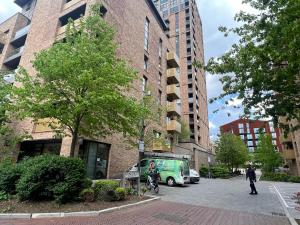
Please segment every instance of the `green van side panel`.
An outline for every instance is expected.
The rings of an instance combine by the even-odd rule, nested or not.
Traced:
[[[173,159],[155,158],[147,158],[142,160],[141,165],[146,165],[142,167],[141,168],[142,180],[146,180],[146,176],[145,174],[149,169],[149,165],[151,160],[154,160],[155,164],[158,169],[160,173],[161,178],[161,182],[166,183],[168,177],[173,177],[176,183],[181,176],[181,170],[183,170],[184,177],[185,176],[189,176],[189,165],[188,160]],[[145,163],[142,161],[146,161]]]

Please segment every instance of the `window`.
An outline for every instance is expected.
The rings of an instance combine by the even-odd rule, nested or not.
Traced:
[[[158,92],[158,102],[161,106],[162,104],[162,92],[160,89]]]
[[[161,137],[161,133],[157,131],[154,130],[153,132],[154,138],[159,139]]]
[[[278,138],[277,137],[276,133],[272,133],[272,138],[274,139]]]
[[[180,44],[179,35],[177,35],[176,38],[176,53],[178,57],[180,54]]]
[[[247,142],[248,146],[253,146],[253,141],[249,141]]]
[[[148,69],[148,58],[145,54],[144,56],[144,70],[147,71]]]
[[[162,80],[162,74],[163,73],[159,72],[158,79],[158,84],[161,85],[162,83],[161,84]]]
[[[175,30],[176,34],[179,34],[179,13],[176,13],[175,16]]]
[[[159,42],[159,65],[161,68],[162,64],[162,39],[160,39]]]
[[[147,85],[147,81],[148,81],[147,77],[143,76],[142,83],[142,92],[145,93],[146,91]]]
[[[244,133],[244,127],[242,123],[239,123],[238,128],[239,126],[239,132],[240,134]]]
[[[247,134],[247,139],[252,139],[252,134]]]
[[[149,43],[149,23],[150,23],[148,18],[146,18],[144,28],[144,33],[145,31],[144,36],[144,48],[147,52],[148,51]]]

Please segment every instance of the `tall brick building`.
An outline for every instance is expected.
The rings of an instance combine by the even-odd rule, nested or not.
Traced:
[[[139,71],[140,78],[134,82],[135,90],[140,90],[137,97],[141,99],[145,91],[149,88],[153,97],[162,105],[167,107],[166,117],[161,122],[161,126],[150,127],[158,138],[164,132],[171,134],[166,136],[167,142],[172,143],[171,148],[166,148],[154,140],[152,146],[145,150],[152,151],[161,151],[178,152],[177,138],[181,131],[180,119],[189,120],[193,118],[195,122],[194,131],[190,138],[196,145],[208,146],[208,131],[205,81],[204,72],[193,68],[191,72],[192,80],[188,76],[187,69],[181,70],[180,66],[185,65],[186,69],[192,60],[192,56],[183,62],[182,57],[178,58],[176,52],[176,46],[173,42],[172,29],[172,23],[166,23],[152,1],[148,0],[135,1],[129,0],[43,0],[14,0],[22,9],[22,13],[18,13],[0,24],[0,70],[14,71],[20,65],[27,69],[30,75],[36,74],[30,62],[34,59],[34,53],[48,48],[56,41],[64,38],[68,19],[72,18],[75,22],[82,16],[88,15],[90,4],[99,3],[103,4],[102,11],[104,19],[116,27],[117,31],[118,52],[119,56],[126,59],[135,68]],[[81,157],[86,163],[89,176],[96,179],[101,178],[118,176],[137,161],[138,151],[126,143],[122,135],[116,134],[109,137],[91,140],[82,136],[78,142],[75,154]],[[54,138],[54,134],[47,125],[47,118],[34,122],[29,119],[15,122],[14,127],[18,132],[27,131],[34,139],[21,142],[19,158],[25,156],[32,156],[45,153],[59,154],[69,156],[71,139],[67,137],[62,139]],[[200,40],[196,50],[201,60],[203,60],[203,54],[202,35],[199,29],[196,33],[189,35]],[[193,7],[190,13],[199,13],[193,0]],[[183,153],[193,154],[193,149],[184,148],[189,151]],[[13,81],[13,74],[7,76],[7,80]],[[189,87],[188,79],[193,81],[192,88]],[[192,89],[192,97],[187,93],[188,89]],[[186,23],[184,14],[181,23]],[[205,127],[201,134],[200,127]],[[188,104],[188,96],[192,105]],[[186,99],[180,99],[184,95]]]
[[[247,146],[249,151],[250,152],[254,152],[256,147],[257,147],[260,130],[264,133],[268,134],[272,136],[272,141],[273,145],[277,147],[278,151],[282,152],[282,146],[280,142],[280,132],[279,128],[274,128],[274,126],[272,122],[256,120],[240,119],[239,119],[226,124],[221,126],[220,129],[221,133],[232,133],[236,135],[241,137],[241,138]]]
[[[190,137],[186,140],[182,141],[177,147],[176,151],[179,153],[187,153],[191,150],[193,153],[193,162],[196,169],[202,164],[206,164],[209,156],[213,157],[209,151],[209,127],[208,118],[207,99],[206,80],[205,73],[202,69],[196,68],[193,64],[194,60],[204,64],[204,54],[202,24],[198,9],[195,0],[152,0],[169,26],[170,31],[169,32],[170,42],[179,58],[180,64],[181,97],[182,115],[182,120],[190,127]]]

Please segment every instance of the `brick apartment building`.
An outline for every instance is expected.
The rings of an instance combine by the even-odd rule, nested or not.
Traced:
[[[285,137],[283,130],[280,130],[281,134],[281,138],[280,139],[282,146],[282,151],[286,166],[287,164],[289,168],[289,174],[297,176],[300,176],[300,129],[297,130],[292,132],[291,132]],[[299,123],[295,120],[294,120],[287,122],[284,118],[280,118],[280,122],[283,123],[288,124],[291,128],[296,127]]]
[[[241,138],[247,146],[249,151],[250,152],[254,152],[256,147],[257,147],[260,129],[263,133],[270,134],[272,137],[272,141],[273,145],[277,147],[278,151],[282,152],[282,146],[280,142],[280,132],[279,128],[274,128],[274,126],[272,122],[256,120],[240,119],[239,119],[226,124],[221,126],[220,129],[221,133],[232,133],[236,135],[241,137]]]
[[[15,0],[16,4],[22,8],[22,12],[17,14],[0,24],[0,70],[14,71],[20,65],[27,69],[30,74],[34,75],[34,71],[30,62],[34,57],[34,53],[48,48],[56,41],[64,38],[68,19],[72,18],[75,22],[82,16],[88,15],[90,5],[101,2],[104,19],[115,26],[118,32],[116,38],[119,45],[118,54],[129,62],[135,68],[139,71],[140,78],[134,82],[135,90],[140,90],[139,99],[143,96],[144,90],[149,87],[151,91],[151,95],[156,98],[160,104],[167,107],[166,118],[162,121],[162,125],[152,129],[158,136],[164,129],[175,138],[167,141],[174,143],[168,150],[154,141],[152,147],[145,150],[152,151],[168,151],[178,153],[191,154],[194,165],[198,169],[199,159],[195,152],[195,148],[181,143],[176,144],[176,138],[181,131],[180,119],[188,120],[190,125],[194,125],[193,133],[190,138],[190,143],[197,146],[201,146],[201,152],[207,152],[209,140],[208,131],[206,94],[206,88],[204,72],[194,68],[190,69],[191,62],[196,56],[203,61],[203,47],[199,13],[194,1],[184,1],[183,7],[190,10],[190,21],[194,21],[191,14],[196,15],[197,31],[189,35],[191,40],[198,40],[197,45],[187,39],[188,35],[181,35],[184,40],[179,41],[183,44],[181,52],[189,48],[184,45],[195,46],[188,49],[194,49],[193,56],[177,57],[175,40],[172,35],[172,21],[171,14],[167,24],[151,0],[134,1],[130,0],[51,0]],[[92,140],[82,137],[78,143],[75,154],[81,157],[86,163],[89,176],[95,179],[118,176],[136,162],[138,157],[138,151],[131,146],[127,145],[121,134],[116,134],[109,137]],[[71,137],[56,139],[53,132],[45,123],[48,119],[42,119],[35,123],[28,119],[23,121],[14,123],[15,130],[19,132],[26,131],[31,135],[33,139],[21,143],[19,157],[36,155],[46,153],[58,154],[68,156],[70,152]],[[180,20],[180,24],[186,24],[186,11],[184,10]],[[5,78],[12,82],[15,75],[11,74]],[[180,66],[187,68],[181,70]]]
[[[192,150],[192,162],[198,171],[200,164],[207,164],[208,156],[213,159],[214,157],[209,150],[210,149],[207,101],[206,80],[205,73],[204,71],[193,66],[195,60],[204,63],[203,37],[202,30],[202,24],[198,9],[195,0],[153,0],[156,6],[161,13],[163,19],[167,21],[170,30],[169,33],[170,41],[179,58],[180,64],[180,80],[182,116],[182,120],[187,124],[190,129],[190,137],[183,142],[180,142],[175,151],[178,153],[182,153],[189,154]]]

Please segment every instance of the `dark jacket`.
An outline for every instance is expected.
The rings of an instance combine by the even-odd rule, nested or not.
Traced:
[[[255,171],[251,168],[250,167],[247,171],[246,176],[246,181],[248,177],[250,181],[255,181],[256,183],[256,176]]]

